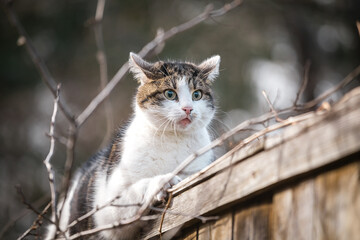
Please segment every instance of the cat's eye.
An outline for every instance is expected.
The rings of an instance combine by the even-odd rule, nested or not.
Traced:
[[[193,100],[196,101],[200,100],[202,98],[202,94],[203,95],[201,90],[197,90],[193,92],[192,97]]]
[[[164,95],[167,99],[171,100],[175,100],[177,95],[176,96],[176,92],[172,90],[166,90],[164,91]]]

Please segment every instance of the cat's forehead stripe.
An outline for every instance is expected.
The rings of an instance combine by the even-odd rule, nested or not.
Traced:
[[[186,63],[179,63],[165,62],[164,64],[163,62],[162,68],[163,68],[167,75],[181,75],[192,76],[197,75],[199,71],[194,65]]]
[[[200,70],[194,65],[189,63],[160,62],[159,62],[155,63],[155,67],[154,71],[162,74],[156,74],[157,77],[142,85],[138,88],[138,92],[136,97],[138,105],[141,107],[147,108],[151,106],[160,105],[162,104],[162,101],[166,100],[163,92],[168,89],[172,89],[178,91],[182,86],[187,85],[186,88],[188,88],[190,92],[200,89],[204,94],[203,100],[208,101],[209,106],[213,106],[212,92],[209,84],[206,79],[202,79]]]

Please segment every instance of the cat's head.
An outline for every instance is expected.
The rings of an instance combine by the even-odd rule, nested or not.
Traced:
[[[165,131],[192,131],[207,126],[213,118],[215,111],[214,100],[211,86],[219,72],[220,56],[214,56],[204,61],[198,65],[192,63],[176,62],[166,62],[160,61],[153,63],[147,62],[134,53],[130,53],[130,70],[138,81],[140,85],[137,92],[136,99],[136,112],[140,111],[143,116],[156,128]]]

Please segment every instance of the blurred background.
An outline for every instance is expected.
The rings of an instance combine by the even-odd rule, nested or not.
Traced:
[[[187,60],[199,63],[206,58],[216,54],[221,56],[221,71],[214,87],[218,102],[218,120],[230,128],[245,120],[269,111],[261,93],[264,89],[277,108],[291,106],[302,81],[305,63],[311,61],[308,85],[302,102],[312,99],[340,81],[360,63],[360,41],[356,23],[360,18],[360,0],[304,0],[300,1],[268,0],[246,1],[240,6],[223,16],[205,21],[199,25],[168,40],[162,52],[147,60],[154,61],[160,59]],[[49,200],[49,186],[43,161],[49,151],[49,139],[47,135],[53,107],[53,97],[41,79],[24,47],[17,45],[18,35],[14,27],[10,24],[4,11],[0,13],[0,213],[0,235],[5,239],[14,239],[27,229],[35,217],[21,202],[14,186],[20,184],[28,201],[40,209]],[[61,95],[74,114],[80,114],[100,90],[99,68],[96,58],[97,51],[93,26],[85,23],[95,16],[97,0],[73,0],[69,1],[47,0],[15,0],[14,8],[33,41],[38,52],[45,61],[55,79],[62,84]],[[109,80],[114,75],[121,65],[127,61],[130,51],[137,52],[148,42],[153,39],[159,27],[167,30],[200,14],[208,3],[212,3],[215,8],[222,7],[226,1],[154,0],[123,1],[106,1],[103,24],[103,34],[108,63]],[[76,165],[80,164],[102,147],[106,129],[105,110],[102,104],[80,130],[76,147]],[[110,95],[114,122],[117,127],[126,122],[132,112],[131,107],[137,84],[128,73]],[[53,162],[57,177],[62,176],[66,149],[62,144],[57,143]],[[55,131],[58,136],[66,136],[68,126],[65,118],[59,112]],[[331,100],[336,100],[347,91],[360,83],[359,78],[333,96]]]

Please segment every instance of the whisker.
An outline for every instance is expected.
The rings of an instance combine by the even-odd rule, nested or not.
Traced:
[[[167,120],[166,122],[168,123],[166,124],[160,137],[161,148],[162,147],[163,149],[163,144],[162,146],[163,142],[163,137],[167,127],[168,127],[169,123],[171,123],[171,120]]]
[[[163,125],[168,121],[170,121],[165,117],[164,117],[160,119],[166,119],[159,125],[161,126],[157,127],[155,133],[153,135],[153,140],[152,141],[154,146],[155,144],[154,145],[156,135]]]
[[[174,133],[177,138],[176,126],[176,123],[174,119],[172,122],[173,123]]]

